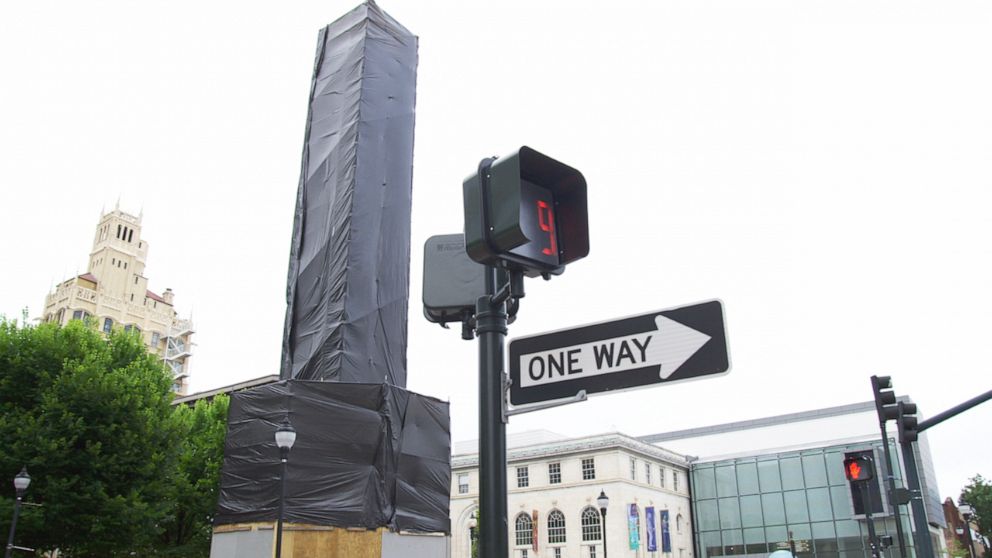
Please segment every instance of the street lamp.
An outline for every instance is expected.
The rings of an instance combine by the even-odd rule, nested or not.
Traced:
[[[296,432],[287,418],[275,432],[275,440],[280,452],[281,465],[280,482],[280,492],[278,516],[277,523],[276,546],[275,558],[281,558],[284,507],[287,463],[289,452],[295,442],[296,436]]]
[[[469,554],[470,558],[476,558],[477,556],[476,548],[477,544],[477,533],[476,529],[478,524],[477,519],[474,513],[469,519],[468,523],[470,540],[470,552]]]
[[[973,558],[976,556],[970,525],[971,520],[974,516],[974,509],[969,504],[963,504],[958,507],[964,521],[964,533],[968,541],[970,556]]]
[[[603,554],[604,558],[607,558],[607,544],[606,521],[605,521],[609,499],[601,489],[601,493],[597,499],[602,519]]]
[[[17,522],[22,499],[24,493],[30,485],[31,477],[27,472],[25,465],[20,472],[14,478],[14,483],[16,494],[14,513],[5,552],[5,558],[10,558],[12,550],[14,549],[14,540]]]

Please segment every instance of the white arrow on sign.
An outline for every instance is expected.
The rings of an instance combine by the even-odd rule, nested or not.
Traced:
[[[672,375],[712,337],[661,315],[654,317],[656,329],[640,333],[520,355],[520,383],[523,388],[660,365],[659,375],[661,379],[666,379]]]

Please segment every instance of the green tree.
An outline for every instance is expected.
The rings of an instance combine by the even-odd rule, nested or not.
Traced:
[[[171,378],[160,361],[148,353],[138,334],[115,331],[106,337],[76,320],[63,327],[52,324],[22,327],[13,322],[0,319],[0,479],[11,479],[25,464],[33,478],[25,501],[43,505],[24,508],[17,530],[18,543],[42,550],[59,549],[64,557],[141,555],[154,545],[171,513],[169,498],[179,436],[171,405]],[[0,482],[0,525],[8,525],[14,492],[10,482]]]
[[[160,539],[160,554],[171,556],[208,556],[212,529],[212,519],[216,509],[229,403],[227,395],[219,395],[211,401],[200,400],[192,407],[181,405],[175,408],[173,419],[182,440],[178,446],[177,467],[171,484],[170,503],[172,507],[169,516],[163,524],[165,530]]]
[[[992,482],[988,481],[979,474],[969,480],[969,484],[963,489],[959,499],[959,504],[969,504],[974,510],[980,534],[986,537],[992,537]]]

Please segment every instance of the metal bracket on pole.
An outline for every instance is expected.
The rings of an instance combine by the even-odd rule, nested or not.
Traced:
[[[552,408],[569,404],[586,401],[589,398],[585,389],[579,391],[578,393],[571,397],[511,408],[509,406],[508,400],[510,387],[512,383],[512,379],[504,376],[504,390],[503,409],[504,423],[511,416]]]

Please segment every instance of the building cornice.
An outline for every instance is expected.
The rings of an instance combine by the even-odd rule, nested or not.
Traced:
[[[613,433],[533,445],[507,450],[507,463],[511,463],[551,457],[556,457],[608,449],[621,449],[636,453],[682,467],[689,467],[686,456],[640,441],[635,438],[617,433]],[[467,454],[452,457],[452,469],[478,467],[478,454]]]

